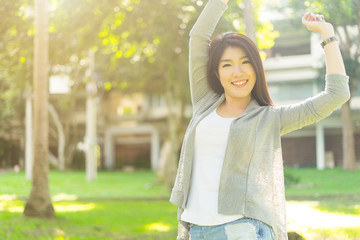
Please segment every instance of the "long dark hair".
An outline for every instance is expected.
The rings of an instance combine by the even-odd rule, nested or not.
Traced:
[[[215,92],[219,94],[223,94],[224,90],[218,77],[218,68],[220,60],[226,48],[231,47],[238,47],[243,49],[246,53],[252,65],[255,70],[256,76],[256,82],[251,94],[257,101],[261,106],[266,106],[273,105],[272,101],[270,97],[265,76],[263,65],[258,49],[251,39],[244,35],[239,33],[227,33],[214,39],[211,43],[209,49],[209,58],[207,68],[207,73],[208,81],[210,86]]]

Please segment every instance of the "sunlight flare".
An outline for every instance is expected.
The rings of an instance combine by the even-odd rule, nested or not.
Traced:
[[[308,229],[313,229],[328,228],[328,229],[344,227],[360,227],[360,216],[356,215],[350,215],[338,213],[333,213],[323,212],[314,208],[320,204],[316,201],[300,202],[291,201],[287,203],[287,212],[288,230],[300,230],[304,231]]]
[[[0,201],[0,213],[1,211],[12,212],[23,212],[24,208],[18,201],[16,201],[12,200],[17,198],[15,197],[16,198],[9,199],[1,198]],[[0,195],[3,196],[5,195]],[[8,196],[10,196],[9,194]]]
[[[74,201],[78,199],[77,195],[73,194],[59,193],[61,194],[58,194],[53,197],[52,198],[53,201]]]
[[[9,201],[14,200],[18,197],[16,195],[2,194],[0,194],[0,201]]]
[[[146,228],[147,231],[151,231],[166,232],[170,230],[170,226],[168,224],[158,223],[154,222],[156,223],[147,224],[145,228]]]
[[[93,203],[82,204],[76,203],[55,203],[54,206],[56,212],[74,212],[85,211],[89,211],[95,208],[97,206]]]
[[[96,205],[95,203],[73,203],[64,202],[60,203],[55,203],[54,206],[56,212],[70,212],[89,211],[95,209]],[[14,201],[0,201],[0,212],[3,211],[17,213],[22,212],[24,211],[24,207],[23,205],[19,203],[15,203]]]

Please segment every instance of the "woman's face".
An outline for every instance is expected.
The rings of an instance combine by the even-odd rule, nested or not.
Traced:
[[[219,78],[222,85],[224,89],[226,99],[229,100],[230,99],[238,101],[251,101],[251,91],[253,90],[256,80],[256,74],[252,64],[249,58],[243,49],[238,47],[227,47],[224,52],[220,60],[218,70]]]

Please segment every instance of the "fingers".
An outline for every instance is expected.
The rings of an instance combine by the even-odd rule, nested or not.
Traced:
[[[324,16],[319,14],[306,13],[303,17],[302,19],[302,23],[306,26],[308,30],[321,33],[330,28],[331,24],[327,23],[325,20]]]
[[[325,22],[325,19],[323,15],[318,14],[306,13],[303,18],[303,20],[308,21],[314,21],[321,22]]]

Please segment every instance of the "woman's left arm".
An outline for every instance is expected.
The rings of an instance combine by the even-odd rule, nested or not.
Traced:
[[[325,55],[326,69],[326,74],[335,74],[346,75],[346,72],[341,53],[336,39],[334,29],[332,25],[324,20],[324,18],[322,15],[312,14],[308,13],[303,17],[302,22],[310,31],[318,32],[321,36],[322,41],[325,41],[323,46]]]
[[[324,91],[297,104],[288,105],[279,107],[280,113],[280,130],[282,135],[314,123],[330,115],[335,110],[349,100],[350,96],[348,81],[342,57],[336,38],[335,38],[333,26],[325,21],[321,15],[307,14],[303,17],[302,22],[309,30],[320,33],[321,37],[323,41],[322,45],[324,49],[326,65],[326,82]]]

